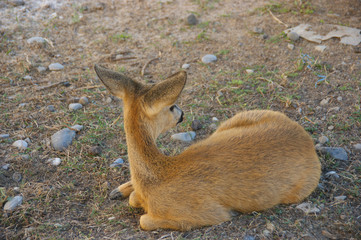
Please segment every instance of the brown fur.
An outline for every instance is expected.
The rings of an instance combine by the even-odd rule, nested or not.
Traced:
[[[124,123],[127,141],[131,176],[131,181],[115,189],[124,196],[130,195],[130,205],[143,208],[147,213],[140,218],[140,226],[146,230],[161,228],[184,230],[209,225],[218,224],[224,221],[230,220],[232,211],[249,212],[263,210],[282,203],[296,203],[307,197],[317,186],[320,175],[320,164],[311,138],[307,132],[298,124],[279,112],[260,110],[241,112],[225,122],[208,138],[193,145],[177,156],[165,156],[157,148],[155,141],[159,134],[176,125],[180,115],[179,111],[170,111],[169,107],[176,101],[186,82],[186,72],[180,72],[153,86],[144,85],[101,67],[95,66],[97,74],[110,91],[124,100]]]

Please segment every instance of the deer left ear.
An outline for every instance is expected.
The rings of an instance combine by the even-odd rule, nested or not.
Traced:
[[[178,98],[182,91],[186,83],[187,75],[185,71],[181,71],[172,75],[165,80],[155,85],[145,94],[144,99],[145,105],[146,103],[148,113],[151,115],[158,113],[165,107],[173,105]]]

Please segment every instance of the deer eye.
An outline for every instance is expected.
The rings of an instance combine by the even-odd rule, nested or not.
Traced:
[[[170,107],[170,111],[173,111],[175,106],[176,105],[174,105]]]

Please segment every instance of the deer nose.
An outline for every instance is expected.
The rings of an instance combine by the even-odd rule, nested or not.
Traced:
[[[177,124],[182,122],[183,121],[183,117],[184,115],[183,111],[181,111],[181,115],[177,123]]]

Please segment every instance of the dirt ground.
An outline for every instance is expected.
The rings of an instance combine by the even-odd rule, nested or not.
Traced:
[[[316,44],[303,39],[292,41],[282,31],[303,23],[311,24],[316,31],[324,35],[329,24],[361,28],[361,0],[332,1],[322,0],[309,1],[193,0],[111,1],[107,0],[93,1],[42,1],[38,0],[20,1],[0,1],[0,134],[10,134],[8,138],[0,138],[0,239],[248,239],[361,239],[361,153],[353,146],[361,142],[361,46],[342,45],[337,37],[323,42],[328,47],[322,52],[315,50]],[[92,68],[96,62],[144,82],[154,83],[179,70],[185,63],[189,64],[187,85],[178,102],[185,113],[185,121],[159,138],[158,146],[166,154],[177,154],[190,145],[170,140],[171,134],[191,130],[192,121],[198,119],[203,126],[197,133],[195,142],[208,136],[219,122],[212,122],[213,116],[223,121],[240,111],[252,109],[271,109],[283,112],[303,126],[313,136],[317,145],[319,137],[326,136],[329,140],[324,146],[345,148],[349,160],[338,160],[319,152],[322,169],[320,185],[304,202],[318,208],[319,212],[306,214],[294,205],[282,205],[266,211],[240,215],[225,223],[185,232],[162,230],[147,232],[140,230],[139,219],[143,211],[131,208],[126,200],[109,200],[110,190],[129,179],[129,167],[123,126],[121,101],[111,96],[101,84]],[[84,129],[78,132],[71,146],[63,152],[56,151],[49,145],[50,137],[59,130],[76,124],[84,125]],[[4,204],[18,194],[23,197],[23,203],[11,212],[3,211]],[[68,105],[83,96],[89,97],[90,103],[77,111],[69,111]],[[19,150],[11,145],[19,139],[29,141],[27,150]],[[215,54],[219,60],[209,64],[202,63],[201,57],[207,54]],[[55,62],[62,64],[65,69],[51,72],[47,67]],[[119,157],[124,159],[123,167],[111,168],[110,164]],[[63,160],[59,166],[51,166],[46,160],[57,157]],[[199,22],[195,25],[187,25],[187,17],[193,13]],[[42,37],[46,42],[29,44],[27,40],[32,37]],[[91,154],[93,146],[101,150],[100,154]],[[327,76],[325,80],[314,85],[321,78],[317,75]],[[55,112],[49,111],[48,105],[54,105]],[[252,69],[254,73],[247,73],[245,69]],[[9,169],[1,168],[8,163]],[[307,56],[311,61],[303,62]],[[288,44],[294,44],[293,51]]]

